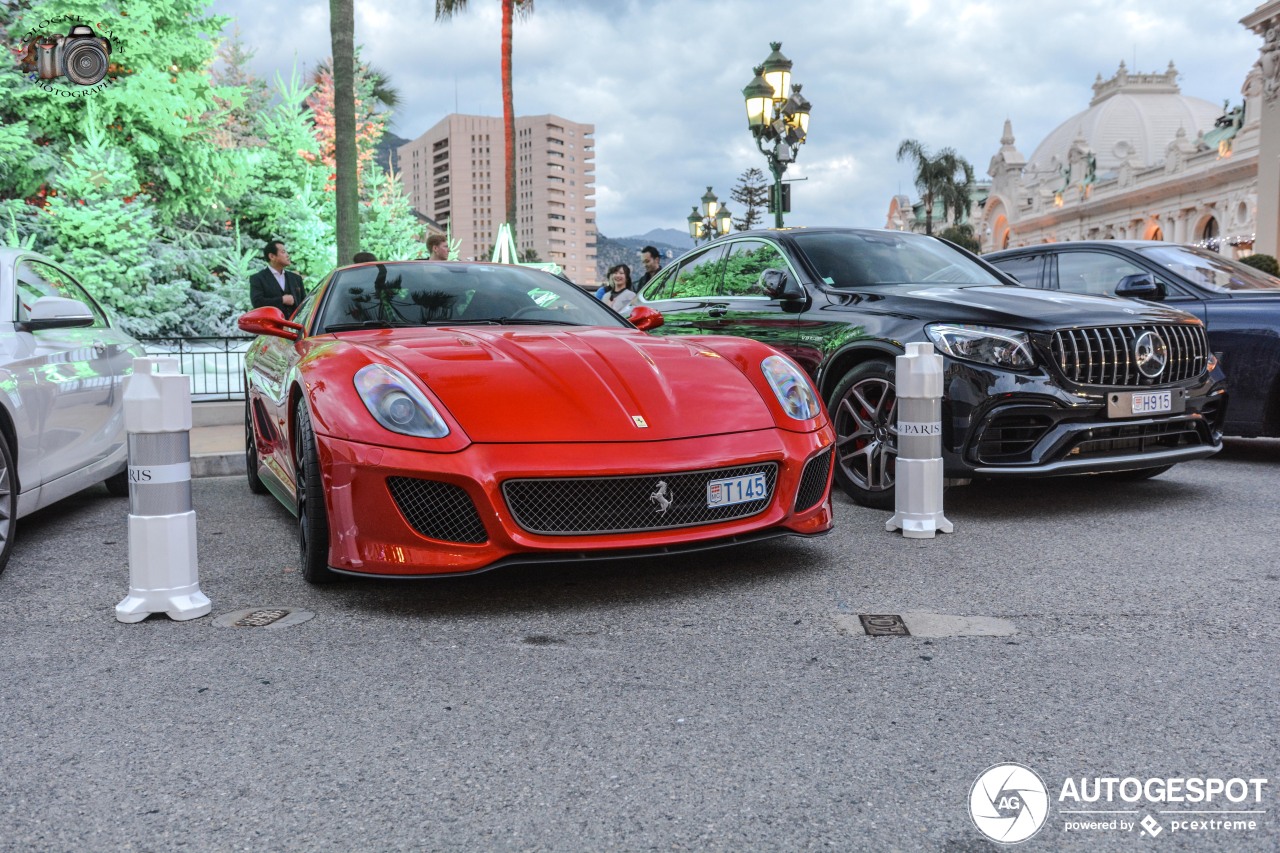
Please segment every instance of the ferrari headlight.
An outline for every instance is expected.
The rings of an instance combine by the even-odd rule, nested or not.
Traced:
[[[801,370],[788,360],[780,356],[770,356],[761,361],[761,368],[765,377],[787,415],[796,420],[808,420],[819,416],[821,409],[817,396],[808,379]]]
[[[435,408],[414,384],[396,370],[379,364],[370,364],[356,372],[354,379],[355,388],[371,415],[385,428],[396,433],[427,438],[443,438],[449,434],[448,426]]]
[[[1024,332],[995,327],[971,325],[932,324],[926,327],[927,334],[939,350],[955,358],[1019,370],[1032,368],[1034,363],[1029,336]]]

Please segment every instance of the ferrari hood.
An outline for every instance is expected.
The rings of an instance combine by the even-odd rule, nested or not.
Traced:
[[[706,347],[669,337],[653,337],[639,331],[618,329],[479,327],[417,331],[413,336],[397,334],[391,342],[381,342],[369,356],[420,378],[455,418],[473,441],[495,443],[652,441],[730,433],[774,427],[773,417],[756,389],[735,365]]]

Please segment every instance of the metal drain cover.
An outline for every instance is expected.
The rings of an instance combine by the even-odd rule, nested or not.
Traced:
[[[894,614],[885,614],[875,615],[859,614],[859,619],[866,634],[870,636],[910,636],[910,632],[901,616]]]
[[[275,628],[291,626],[309,620],[314,616],[314,612],[285,607],[264,607],[240,610],[217,617],[212,623],[218,627],[251,628]]]

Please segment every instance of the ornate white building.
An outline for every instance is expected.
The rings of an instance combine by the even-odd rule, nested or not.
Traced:
[[[1239,254],[1251,250],[1256,229],[1261,100],[1246,87],[1244,104],[1231,109],[1180,93],[1174,63],[1162,74],[1131,74],[1122,62],[1113,78],[1096,80],[1088,108],[1064,121],[1025,158],[1018,150],[1010,121],[1006,121],[999,151],[992,157],[988,170],[991,182],[984,205],[973,215],[975,231],[985,251],[1044,242],[1087,239],[1153,239],[1231,247]]]
[[[1269,0],[1240,22],[1263,38],[1258,58],[1244,78],[1240,103],[1219,105],[1181,94],[1173,62],[1163,73],[1131,73],[1122,62],[1110,80],[1098,75],[1088,107],[1064,121],[1025,157],[1018,148],[1011,121],[1006,120],[999,147],[988,168],[989,181],[976,186],[969,220],[984,252],[1044,242],[1090,239],[1152,239],[1207,245],[1237,257],[1256,250],[1276,255],[1280,241],[1280,0]],[[886,228],[923,231],[923,205],[898,195],[891,200]],[[946,226],[935,215],[935,232]]]

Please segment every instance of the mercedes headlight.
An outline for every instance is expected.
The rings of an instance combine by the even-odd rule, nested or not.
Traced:
[[[973,325],[931,324],[925,328],[928,336],[939,350],[952,357],[1017,370],[1031,369],[1035,364],[1028,333],[996,327]]]
[[[396,433],[425,438],[443,438],[449,434],[448,426],[435,408],[414,384],[396,370],[379,364],[370,364],[359,370],[354,377],[355,388],[371,415],[385,428]]]
[[[766,379],[787,415],[795,420],[807,420],[820,416],[821,410],[818,398],[806,375],[789,360],[777,355],[765,358],[761,363],[761,368]]]

